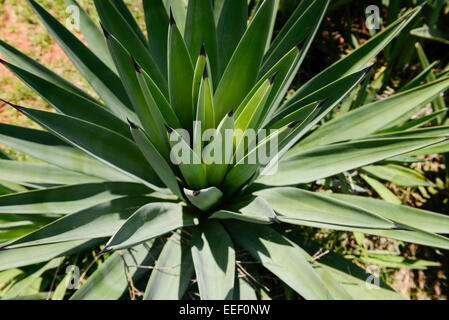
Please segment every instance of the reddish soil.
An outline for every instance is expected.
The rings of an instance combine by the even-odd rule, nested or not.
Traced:
[[[12,6],[4,3],[3,12],[0,16],[0,39],[1,39],[19,50],[32,57],[41,63],[47,66],[57,66],[55,71],[59,73],[63,72],[63,66],[67,65],[70,61],[60,47],[54,41],[53,45],[46,46],[45,49],[38,50],[41,45],[32,40],[37,30],[42,30],[43,26],[39,24],[35,25],[31,25],[28,21],[24,21],[17,15]],[[0,94],[14,89],[16,83],[21,82],[7,68],[0,64],[0,77],[12,78],[13,82],[0,83]],[[17,120],[9,113],[5,113],[6,106],[0,102],[0,121],[8,123]],[[0,53],[0,58],[5,59]],[[36,101],[37,104],[43,104],[40,102]],[[17,103],[19,101],[12,101]]]

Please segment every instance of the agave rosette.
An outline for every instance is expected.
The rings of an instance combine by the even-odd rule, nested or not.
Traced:
[[[128,284],[150,274],[144,299],[182,299],[196,278],[201,299],[252,299],[260,295],[245,277],[239,277],[237,252],[246,252],[305,299],[401,298],[399,294],[382,282],[378,290],[366,290],[364,271],[339,255],[331,253],[319,259],[311,259],[320,246],[287,231],[290,224],[371,234],[445,249],[449,248],[449,239],[441,235],[449,232],[449,218],[443,215],[355,195],[312,192],[309,183],[362,167],[372,170],[376,163],[403,155],[448,150],[449,126],[383,132],[412,110],[432,100],[449,87],[449,78],[445,77],[362,107],[323,124],[326,115],[360,84],[370,69],[370,61],[419,14],[421,7],[412,9],[360,47],[311,79],[290,95],[286,96],[325,14],[329,0],[303,0],[280,31],[272,40],[278,0],[260,1],[248,20],[248,0],[224,1],[189,0],[186,6],[180,1],[144,0],[148,38],[144,35],[123,1],[94,0],[103,30],[93,22],[74,0],[66,0],[80,9],[81,29],[88,47],[34,0],[28,0],[30,5],[55,39],[99,96],[98,100],[1,40],[0,51],[8,61],[1,62],[45,99],[57,112],[47,112],[10,104],[46,130],[37,130],[0,123],[0,142],[42,162],[20,162],[2,153],[0,176],[6,194],[0,197],[0,228],[13,231],[3,233],[0,269],[9,271],[25,266],[49,261],[39,273],[56,266],[63,257],[101,246],[108,257],[73,295],[71,299],[118,299],[127,292]],[[271,129],[265,137],[247,144],[241,133],[233,135],[230,152],[218,137],[226,132],[244,132]],[[247,161],[262,149],[272,144],[278,147],[264,160]],[[212,151],[225,161],[206,163],[203,154]],[[177,161],[174,150],[181,150],[188,161]],[[209,142],[201,139],[207,129],[213,129]]]

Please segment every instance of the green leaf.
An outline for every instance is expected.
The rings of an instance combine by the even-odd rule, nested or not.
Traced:
[[[5,271],[0,272],[0,284],[5,285],[6,283],[6,285],[15,278],[23,274],[25,272],[19,269],[10,269]]]
[[[421,149],[405,154],[407,156],[416,156],[434,154],[444,154],[448,152],[449,152],[449,141],[444,141],[433,145],[426,148]]]
[[[235,253],[233,244],[231,239],[227,232],[218,221],[208,221],[199,228],[195,229],[192,236],[192,257],[198,282],[199,291],[202,300],[227,300],[232,299],[235,275]]]
[[[215,107],[215,120],[220,121],[230,109],[236,109],[240,104],[256,82],[259,68],[263,57],[264,49],[268,41],[269,28],[271,24],[271,20],[273,16],[274,4],[275,1],[264,1],[250,23],[247,30],[238,45],[231,59],[224,72],[221,80],[218,86],[214,97]]]
[[[215,128],[215,121],[213,99],[213,92],[212,83],[210,78],[208,69],[205,70],[199,88],[197,104],[197,121],[201,119],[204,123],[203,131],[211,128]],[[204,67],[209,68],[209,64]],[[204,113],[204,117],[202,116]]]
[[[333,299],[315,271],[302,253],[300,249],[295,243],[273,230],[265,226],[233,221],[225,223],[232,237],[256,259],[260,261],[264,266],[302,296],[307,299]]]
[[[269,163],[264,168],[260,175],[273,175],[277,169],[279,159],[281,159],[297,142],[299,140],[319,121],[320,117],[323,117],[323,113],[322,109],[331,110],[334,105],[338,104],[339,100],[332,100],[330,107],[328,99],[317,102],[311,112],[307,115],[295,112],[285,118],[292,121],[287,127],[289,128],[294,127],[292,132],[287,132],[287,136],[281,140],[281,142],[274,151]]]
[[[422,84],[433,70],[438,64],[438,61],[435,61],[427,67],[419,74],[410,81],[397,92],[403,92],[416,87]]]
[[[312,2],[308,0],[306,1],[302,1],[272,43],[268,51],[266,52],[261,70],[262,75],[267,71],[293,47],[299,43],[310,34],[312,34],[312,39],[317,30],[316,26],[320,24],[325,14],[330,1],[328,0],[316,0]]]
[[[268,163],[263,168],[258,175],[264,176],[265,175],[275,175],[278,169],[278,165],[279,161],[306,133],[322,119],[342,100],[343,95],[338,98],[321,100],[316,105],[313,111],[304,119],[299,118],[299,120],[294,121],[286,127],[293,128],[292,132],[287,131],[287,137],[281,139],[281,143],[278,147],[275,143],[275,148],[274,152],[270,150],[271,156]],[[256,176],[253,178],[254,182],[257,178]]]
[[[384,161],[388,162],[409,163],[420,163],[428,161],[426,160],[421,158],[406,156],[395,156]]]
[[[234,300],[258,300],[258,298],[254,288],[248,282],[248,281],[243,278],[238,277],[237,279],[236,277],[236,283],[234,286]]]
[[[282,118],[281,117],[275,118],[273,119],[272,124],[268,125],[270,129],[279,129],[284,126],[285,126],[294,121],[298,121],[302,122],[308,119],[311,115],[316,109],[317,105],[317,101],[307,105],[303,107],[297,108],[299,109]]]
[[[236,200],[236,204],[232,205],[226,206],[222,209],[212,214],[209,218],[212,219],[233,219],[255,223],[262,224],[271,224],[275,222],[279,222],[278,218],[273,210],[269,205],[263,198],[259,197],[250,196],[245,199]]]
[[[168,12],[172,11],[174,19],[176,20],[180,30],[181,34],[184,34],[185,30],[187,11],[187,0],[165,0],[165,5],[167,13]]]
[[[142,92],[153,120],[153,140],[157,142],[159,146],[159,152],[163,155],[165,159],[168,159],[170,151],[169,144],[166,133],[166,126],[171,125],[180,126],[180,123],[172,108],[151,79],[142,69],[136,69],[137,78]],[[150,136],[146,136],[151,142]]]
[[[178,300],[182,299],[185,292],[190,284],[194,271],[192,258],[189,246],[185,243],[186,239],[183,239],[180,232],[175,232],[165,245],[159,257],[155,267],[150,277],[144,296],[144,300]]]
[[[212,2],[211,0],[190,0],[188,4],[185,31],[184,36],[185,41],[190,53],[190,57],[195,57],[199,55],[201,47],[204,45],[211,63],[210,67],[212,71],[212,77],[217,83],[219,79],[218,73],[220,68],[219,68],[217,36],[216,31],[213,13]]]
[[[105,239],[95,239],[93,240],[79,240],[59,243],[25,248],[20,248],[12,250],[6,250],[0,251],[0,271],[35,264],[59,257],[74,254],[85,250],[85,249],[93,247],[101,243]]]
[[[67,90],[75,93],[93,102],[97,102],[97,100],[92,97],[84,91],[52,71],[6,43],[0,40],[0,51],[2,55],[8,59],[9,63],[19,67],[36,76],[61,87]]]
[[[382,237],[404,241],[410,243],[414,243],[422,245],[445,249],[449,248],[449,238],[433,233],[424,231],[410,227],[406,225],[400,226],[398,230],[388,230],[380,229],[362,228],[317,222],[308,220],[290,219],[283,217],[283,222],[302,226],[306,226],[316,228],[322,228],[334,230],[355,232],[374,235]],[[401,228],[409,228],[412,230],[401,230]]]
[[[8,194],[16,192],[24,191],[28,190],[27,188],[21,185],[14,183],[9,182],[4,180],[0,180],[0,195]]]
[[[69,283],[72,278],[74,274],[72,269],[71,271],[67,272],[65,276],[61,281],[56,287],[51,297],[51,300],[56,301],[62,301],[66,295]]]
[[[220,77],[228,64],[234,52],[246,30],[248,18],[248,4],[247,0],[222,1],[221,6],[217,5],[218,0],[215,0],[215,12],[220,13],[215,16],[217,24],[217,33],[218,45],[220,72]]]
[[[189,201],[196,207],[203,211],[207,211],[217,206],[221,203],[223,197],[223,193],[219,189],[215,187],[211,187],[206,189],[194,191],[186,189],[184,189],[184,192]]]
[[[213,0],[214,17],[215,23],[216,24],[218,24],[218,21],[220,17],[222,10],[224,6],[225,2],[229,2],[225,0]],[[245,2],[246,4],[246,1]]]
[[[315,267],[314,269],[320,277],[321,280],[328,290],[331,295],[337,300],[353,300],[353,298],[345,289],[335,278],[333,274],[324,268]]]
[[[147,40],[145,37],[136,20],[133,16],[128,7],[123,0],[113,0],[112,3],[120,14],[125,20],[127,24],[131,27],[132,31],[136,34],[143,44],[148,45],[146,42]],[[112,22],[113,20],[116,24],[116,21],[112,19]],[[112,15],[112,17],[115,17],[115,15]],[[100,17],[102,17],[101,14]]]
[[[114,72],[115,67],[107,47],[103,34],[96,24],[92,20],[89,16],[77,2],[76,0],[65,0],[67,6],[72,6],[78,10],[79,14],[79,26],[84,38],[88,44],[91,51],[98,57]]]
[[[364,256],[358,257],[362,262],[368,264],[372,264],[380,266],[384,266],[390,268],[398,268],[398,269],[402,268],[416,270],[425,270],[429,267],[439,267],[442,265],[438,262],[416,259],[412,259],[400,256],[396,256],[376,254],[376,255],[373,254],[366,257]]]
[[[68,215],[34,232],[8,244],[7,247],[11,249],[15,248],[62,242],[77,240],[101,238],[112,236],[136,210],[148,203],[158,201],[154,198],[141,196],[130,196],[109,200]]]
[[[107,250],[118,250],[128,248],[182,227],[191,226],[198,224],[198,219],[195,214],[191,212],[180,204],[170,203],[150,203],[135,212],[117,232],[113,236],[107,245]]]
[[[424,50],[419,42],[418,41],[415,45],[418,55],[420,61],[423,68],[427,68],[430,64],[430,63],[424,51]],[[447,110],[445,102],[443,96],[437,96],[433,102],[432,103],[434,111]],[[430,82],[434,81],[437,79],[435,74],[432,70],[427,77],[427,81]],[[440,125],[445,119],[445,115],[443,115],[439,117],[438,122]]]
[[[29,275],[25,278],[19,281],[10,289],[7,292],[1,299],[9,300],[16,297],[23,296],[27,295],[32,287],[36,282],[40,283],[42,274],[47,271],[55,268],[63,262],[63,258],[59,258],[50,261],[42,267],[35,272]],[[39,289],[39,286],[36,288]]]
[[[284,217],[291,219],[307,220],[332,224],[345,225],[355,227],[368,228],[391,229],[395,227],[394,223],[378,215],[341,201],[334,201],[330,198],[316,192],[312,192],[295,188],[273,188],[259,191],[254,194],[266,200],[271,208],[280,215],[277,217],[282,221]]]
[[[171,148],[171,154],[170,154],[172,163],[178,166],[188,186],[194,190],[199,190],[204,189],[207,185],[207,177],[200,158],[196,154],[190,147],[181,135],[175,130],[169,128],[168,132]]]
[[[380,200],[364,197],[351,195],[337,194],[329,194],[330,197],[343,201],[372,212],[387,219],[393,220],[398,223],[426,231],[436,233],[449,234],[449,217],[445,215],[425,210],[410,207],[402,205],[393,204]]]
[[[0,160],[0,178],[9,181],[21,184],[25,183],[40,184],[79,184],[93,182],[100,182],[102,179],[84,175],[71,171],[65,170],[52,165],[30,162],[6,160]]]
[[[107,110],[101,105],[85,98],[77,94],[36,76],[20,68],[5,62],[2,63],[20,78],[24,82],[40,95],[54,108],[58,111],[64,114],[90,122],[109,129],[129,138],[129,131],[125,123]]]
[[[390,138],[416,138],[437,137],[441,137],[443,138],[449,136],[449,126],[435,126],[431,127],[420,128],[406,131],[399,132],[385,133],[381,133],[370,136],[365,139],[379,138],[381,139]]]
[[[295,93],[285,104],[283,108],[292,104],[303,97],[307,96],[325,86],[345,76],[360,70],[366,67],[368,63],[400,33],[418,14],[421,10],[421,7],[418,7],[405,14],[387,28],[373,37],[368,41],[342,59],[341,59],[310,80],[299,89]]]
[[[192,91],[192,96],[193,106],[196,107],[198,102],[198,98],[201,84],[206,73],[209,79],[208,80],[210,83],[211,74],[209,58],[207,56],[206,50],[202,47],[195,64],[194,71]],[[194,56],[191,58],[193,62],[193,60]],[[207,68],[207,70],[204,69]]]
[[[447,112],[446,110],[442,110],[440,111],[434,112],[428,115],[410,121],[400,126],[396,126],[389,129],[383,130],[385,131],[380,132],[380,134],[384,133],[395,132],[407,131],[408,130],[417,128],[424,125]]]
[[[251,150],[256,142],[257,137],[252,137],[247,135],[248,131],[257,128],[257,124],[261,118],[264,107],[268,97],[272,89],[276,74],[274,74],[261,85],[259,89],[255,92],[253,97],[249,100],[247,105],[237,114],[237,118],[234,125],[234,140],[236,148],[234,158],[237,163],[240,162],[246,153]]]
[[[42,21],[54,38],[72,61],[81,73],[88,81],[108,107],[118,116],[123,119],[129,111],[128,106],[130,105],[129,100],[118,76],[110,69],[88,48],[77,38],[34,0],[28,0],[33,9]]]
[[[9,160],[14,160],[14,158],[5,151],[6,150],[0,149],[0,159]]]
[[[449,87],[449,78],[444,78],[428,84],[427,84],[373,103],[366,105],[332,120],[322,126],[299,144],[297,148],[301,149],[333,143],[341,141],[356,139],[362,137],[367,136],[380,130],[405,113],[420,105],[430,101],[437,95]],[[388,112],[388,120],[383,116]]]
[[[87,280],[75,293],[69,300],[116,300],[120,298],[128,288],[132,279],[138,270],[138,266],[142,265],[145,259],[148,255],[149,251],[145,245],[140,245],[129,250],[125,250],[119,253],[115,253],[104,262]]]
[[[103,202],[127,196],[144,195],[152,191],[141,184],[133,183],[111,182],[105,182],[103,183],[92,183],[55,187],[0,196],[0,213],[28,214],[70,214],[90,207]]]
[[[0,229],[0,242],[3,245],[8,242],[23,236],[32,232],[39,228],[39,225],[35,225],[31,224],[31,225],[18,226],[14,227],[9,227],[5,229],[3,228]]]
[[[149,109],[150,109],[151,114],[155,120],[158,129],[160,132],[165,123],[172,127],[177,128],[181,128],[180,122],[177,116],[168,101],[161,92],[154,82],[145,71],[137,69],[137,78]],[[166,136],[164,127],[164,137]]]
[[[354,299],[359,300],[377,300],[381,299],[388,300],[402,300],[404,297],[386,284],[380,279],[376,277],[371,277],[367,270],[364,270],[339,254],[331,251],[315,260],[314,264],[314,268],[319,274],[323,282],[329,289],[334,296],[335,290],[329,287],[329,281],[335,283]],[[310,259],[319,252],[323,252],[323,249],[320,245],[309,238],[303,238],[297,233],[285,233],[285,236],[296,242],[303,250],[305,256]],[[379,285],[374,288],[376,290],[370,290],[367,282],[370,278],[378,280]],[[323,279],[323,276],[326,277],[322,270],[327,273],[330,279]],[[341,298],[335,297],[338,299],[349,299],[347,298]],[[373,284],[372,281],[368,282]]]
[[[298,19],[300,19],[315,0],[305,0],[298,3],[293,3],[293,0],[291,3],[287,4],[287,1],[281,1],[280,6],[280,10],[283,16],[289,16],[288,20],[284,23],[281,29],[278,33],[275,38],[272,42],[270,47],[266,53],[264,59],[265,60],[276,47],[284,39],[288,39],[293,36],[291,31],[294,26],[298,24]],[[283,9],[283,8],[286,4],[290,7],[288,8],[293,12],[286,14]],[[297,44],[299,41],[293,44],[293,45]],[[290,37],[288,36],[290,32]]]
[[[264,54],[270,48],[271,40],[273,39],[273,35],[275,31],[278,9],[280,5],[280,0],[274,0],[274,9],[272,12],[272,20],[271,18],[268,34],[268,39],[269,39],[266,44],[264,51]],[[260,1],[258,5],[259,8],[256,9],[255,14],[259,10],[261,3]]]
[[[398,165],[392,164],[386,165],[374,165],[363,167],[362,169],[370,174],[375,176],[383,180],[385,180],[401,186],[434,186],[434,183],[429,183],[423,175],[415,170]]]
[[[278,141],[282,141],[295,130],[296,123],[292,123],[292,124],[279,130],[275,130],[269,134],[266,138],[261,141],[254,147],[244,156],[238,153],[236,155],[237,163],[227,174],[222,184],[222,188],[226,191],[227,194],[232,194],[239,190],[247,182],[254,176],[261,165],[270,164],[272,160],[276,158],[277,153],[272,151],[272,147],[278,147]],[[266,155],[268,149],[270,152],[269,156]]]
[[[192,61],[185,43],[179,30],[173,18],[170,23],[168,42],[168,79],[170,102],[176,114],[178,114],[183,127],[191,131],[192,125],[194,118],[194,109],[192,103],[192,88],[194,71]]]
[[[311,94],[298,100],[294,103],[285,108],[281,108],[275,113],[273,118],[270,123],[271,125],[298,111],[301,108],[318,101],[322,101],[324,102],[321,106],[319,115],[311,122],[310,129],[321,120],[332,110],[349,94],[353,91],[356,87],[366,76],[371,68],[372,67],[356,72],[327,85]]]
[[[210,143],[205,146],[203,153],[203,160],[206,165],[207,182],[211,185],[220,185],[227,172],[228,165],[232,163],[232,159],[234,150],[230,146],[233,142],[233,132],[235,117],[234,112],[231,110],[223,119],[220,123],[211,139]]]
[[[240,110],[236,114],[236,120],[234,126],[235,144],[238,151],[241,146],[242,141],[244,136],[248,129],[254,129],[259,121],[265,104],[273,86],[274,80],[274,75],[268,79],[266,79],[260,87],[249,100],[246,106],[245,106]],[[251,144],[251,141],[248,143]]]
[[[270,176],[266,175],[259,178],[258,182],[269,185],[278,186],[312,182],[324,178],[332,176],[336,174],[374,163],[437,143],[445,139],[439,138],[420,138],[404,137],[398,138],[374,139],[348,142],[335,144],[316,148],[299,153],[287,153],[279,164],[279,169],[275,174]]]
[[[269,70],[265,75],[269,75],[278,72],[277,79],[269,96],[264,109],[262,121],[259,121],[258,128],[265,128],[272,121],[277,121],[278,119],[272,120],[278,110],[293,82],[297,74],[300,67],[306,56],[308,48],[311,46],[313,39],[312,35],[309,37],[292,49]],[[318,25],[316,25],[316,29],[318,29]],[[327,94],[325,98],[328,98]]]
[[[129,118],[133,121],[140,121],[140,122],[145,130],[151,137],[152,142],[161,150],[166,150],[167,148],[160,131],[158,131],[157,120],[160,120],[154,118],[148,105],[140,84],[143,80],[139,81],[141,69],[137,64],[132,56],[126,50],[112,35],[107,35],[107,42],[111,53],[120,75],[123,80],[124,85],[130,99],[138,116],[138,120],[135,117]],[[148,93],[148,89],[144,92]],[[163,123],[158,124],[163,126]]]
[[[211,129],[215,129],[214,109],[213,102],[213,97],[212,86],[211,81],[208,75],[207,66],[205,66],[203,75],[200,83],[198,95],[197,104],[194,99],[194,103],[196,104],[196,121],[193,126],[193,149],[197,155],[202,155],[203,147],[203,135],[206,130]]]
[[[151,53],[165,78],[167,78],[167,45],[168,33],[169,19],[162,0],[143,0],[143,5],[145,13],[145,18],[149,41],[149,46]]]
[[[3,144],[29,155],[34,158],[39,159],[64,169],[81,173],[88,176],[101,178],[106,180],[119,181],[131,181],[132,179],[118,171],[102,163],[78,149],[74,148],[47,132],[28,128],[9,125],[0,123],[0,142]]]
[[[128,15],[128,19],[122,15],[123,11],[128,11],[125,5],[119,5],[123,10],[117,10],[117,2],[96,0],[94,2],[102,22],[107,32],[115,36],[118,41],[131,53],[139,64],[150,76],[158,86],[165,96],[168,96],[168,89],[166,80],[150,53],[148,43],[137,26],[133,18],[129,19],[130,14]],[[130,21],[134,21],[131,25],[130,26]]]
[[[156,189],[162,185],[153,170],[149,165],[145,165],[146,161],[139,149],[132,141],[124,137],[106,129],[98,126],[78,119],[63,115],[15,106],[23,113],[41,125],[59,138],[71,144],[97,159],[148,186]]]
[[[392,192],[385,186],[382,183],[375,179],[373,179],[365,175],[361,174],[361,178],[370,186],[371,186],[378,195],[384,200],[391,203],[396,204],[402,204],[401,200],[397,198],[395,194]]]
[[[449,40],[448,36],[443,33],[439,30],[428,26],[429,25],[423,25],[422,27],[416,28],[411,30],[410,33],[412,35],[421,38],[428,39],[433,41],[440,42],[445,44],[449,44]]]
[[[131,123],[131,131],[135,141],[150,165],[152,166],[156,173],[164,184],[176,195],[181,199],[184,198],[181,191],[175,174],[170,166],[158,150],[152,143],[145,132],[134,124]]]

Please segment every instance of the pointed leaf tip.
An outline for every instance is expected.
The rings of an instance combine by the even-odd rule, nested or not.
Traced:
[[[203,74],[202,79],[203,77],[203,80],[208,78],[207,63],[204,68]]]
[[[328,97],[326,98],[325,98],[321,100],[318,101],[316,108],[321,108],[330,98]]]
[[[233,117],[234,115],[234,110],[230,110],[227,115],[229,117]]]
[[[393,228],[391,229],[396,230],[409,231],[411,230],[398,224],[394,224]]]
[[[301,42],[296,45],[296,48],[299,50],[297,51],[302,51],[304,47],[306,41],[308,37],[305,37]]]
[[[174,130],[170,127],[167,125],[165,125],[166,129],[169,134],[173,133]]]
[[[282,222],[276,217],[270,217],[269,220],[271,223],[278,223],[278,224]]]
[[[0,102],[1,101],[4,103],[9,105],[19,111],[22,111],[22,107],[9,102],[5,100],[0,98]]]
[[[374,67],[374,64],[373,64],[369,66],[364,69],[364,72],[366,76]]]
[[[110,34],[104,26],[100,20],[100,25],[106,39],[109,39],[111,34]]]
[[[134,57],[132,56],[131,55],[133,63],[133,64],[136,71],[136,72],[141,73],[142,71],[141,67],[139,65],[136,61]]]
[[[127,119],[127,120],[129,124],[132,129],[138,129],[138,126],[128,118]]]
[[[279,73],[279,71],[276,71],[274,74],[269,77],[269,80],[271,86],[273,84],[276,77]]]
[[[294,121],[287,125],[289,126],[286,126],[290,129],[292,129],[301,121],[297,120],[295,121]]]
[[[170,26],[176,25],[176,22],[173,15],[172,9],[170,6]]]
[[[200,56],[202,56],[206,57],[207,55],[205,48],[205,45],[203,41],[202,44],[200,52]]]
[[[106,247],[98,253],[97,256],[98,257],[105,253],[107,253],[113,251],[113,249],[109,247]]]
[[[404,18],[404,22],[408,21],[412,16],[414,13],[413,11],[411,12]]]
[[[425,0],[420,6],[422,8],[427,5],[428,1],[429,0]]]

